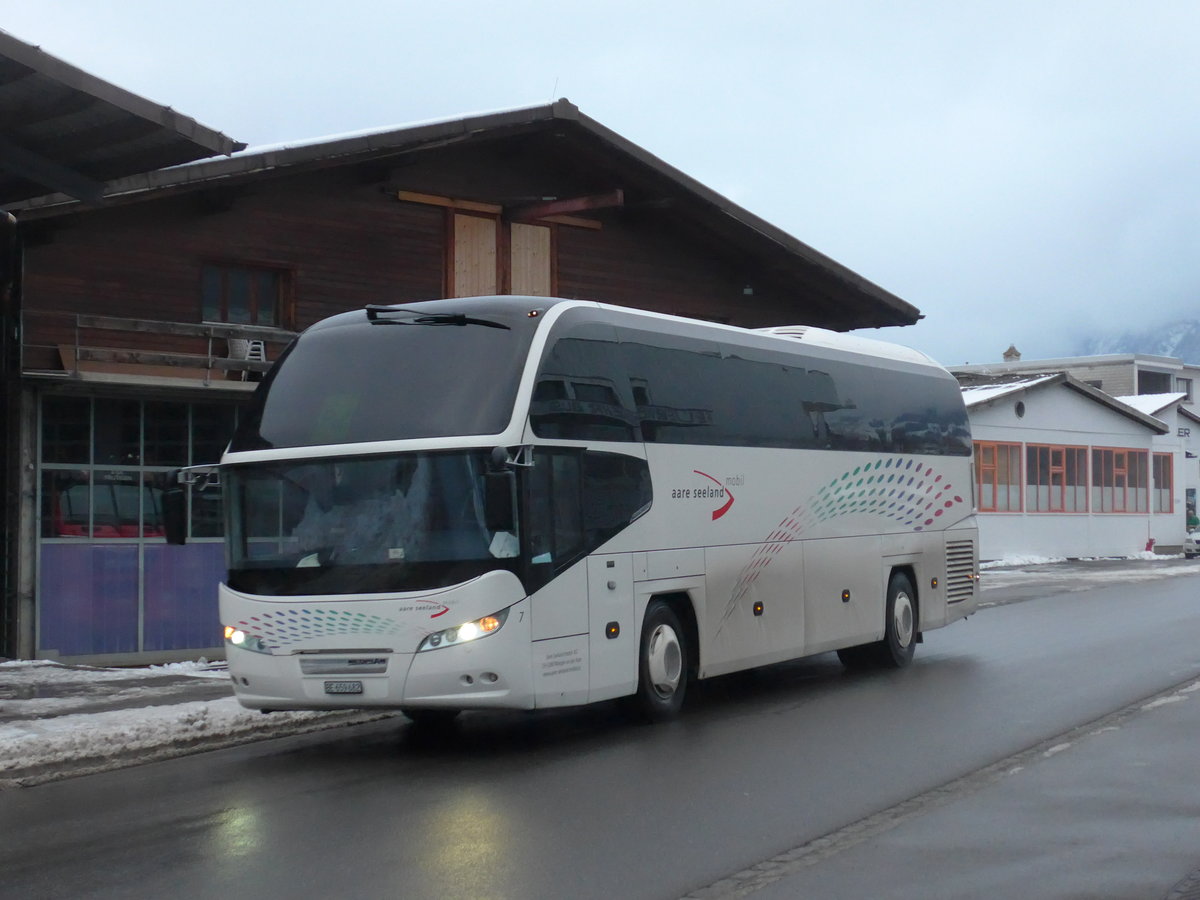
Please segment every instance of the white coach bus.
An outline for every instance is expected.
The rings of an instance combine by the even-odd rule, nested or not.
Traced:
[[[385,305],[331,317],[303,332],[264,379],[218,468],[226,512],[228,574],[218,599],[232,678],[241,704],[263,710],[394,707],[418,720],[446,718],[466,708],[553,708],[626,696],[649,719],[677,713],[689,681],[833,650],[849,665],[905,666],[923,635],[975,611],[978,557],[968,421],[955,379],[922,354],[881,342],[802,327],[753,331],[588,302],[504,296]],[[213,477],[193,469],[184,482]]]

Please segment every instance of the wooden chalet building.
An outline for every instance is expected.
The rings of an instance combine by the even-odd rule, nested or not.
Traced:
[[[181,548],[164,544],[158,513],[160,483],[169,469],[217,460],[230,433],[239,405],[294,334],[326,316],[367,305],[493,293],[585,298],[748,326],[806,323],[839,330],[914,323],[919,311],[678,171],[560,100],[552,104],[239,153],[109,181],[98,205],[52,194],[14,204],[27,240],[19,386],[20,436],[6,451],[20,455],[20,525],[10,548],[19,562],[8,654],[100,663],[144,663],[222,654],[214,590],[223,570],[219,500],[194,503],[190,542]]]

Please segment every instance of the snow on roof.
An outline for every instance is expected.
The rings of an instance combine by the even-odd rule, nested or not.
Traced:
[[[968,408],[984,404],[1008,395],[1060,377],[1059,373],[1052,373],[1029,376],[1015,376],[1012,380],[996,383],[981,385],[962,386],[961,390],[964,403]]]
[[[298,148],[309,147],[346,140],[384,135],[411,130],[422,127],[447,124],[463,120],[519,112],[533,107],[519,106],[480,111],[469,113],[400,123],[384,126],[371,127],[314,137],[248,146],[235,155],[243,157]]]
[[[1164,393],[1162,394],[1147,394],[1115,397],[1116,400],[1145,414],[1152,416],[1174,403],[1187,398],[1185,393]]]

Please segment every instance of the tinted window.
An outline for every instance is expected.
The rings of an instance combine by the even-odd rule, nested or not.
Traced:
[[[589,550],[596,548],[625,528],[648,507],[651,501],[651,484],[647,463],[641,459],[615,454],[590,451],[583,454],[582,474],[583,512],[583,527],[585,542]]]
[[[810,357],[762,346],[720,346],[700,338],[674,337],[622,329],[622,344],[645,441],[657,442],[967,455],[971,452],[969,429],[957,384],[949,375],[919,372],[883,361],[877,366]]]
[[[534,453],[534,463],[525,476],[525,529],[535,583],[544,583],[552,572],[561,571],[617,534],[648,508],[653,496],[647,463],[643,460],[618,454],[573,449],[538,447]]]
[[[90,453],[91,435],[91,404],[87,398],[58,397],[48,396],[42,402],[42,458],[44,462],[57,463],[89,463],[91,459]]]
[[[608,325],[585,322],[557,329],[558,337],[548,348],[540,366],[531,404],[530,417],[534,431],[539,437],[575,440],[616,441],[638,440],[638,418],[633,408],[628,379],[615,329]]]
[[[517,385],[539,317],[529,317],[529,300],[485,300],[429,302],[393,308],[371,318],[363,311],[335,317],[305,332],[268,374],[236,434],[231,449],[239,450],[498,433],[509,423]]]

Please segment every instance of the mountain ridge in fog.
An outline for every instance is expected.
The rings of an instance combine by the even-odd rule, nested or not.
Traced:
[[[1156,328],[1137,331],[1091,335],[1081,340],[1076,347],[1076,355],[1100,355],[1130,353],[1163,356],[1177,358],[1188,364],[1200,364],[1200,320],[1188,319],[1176,321]]]

